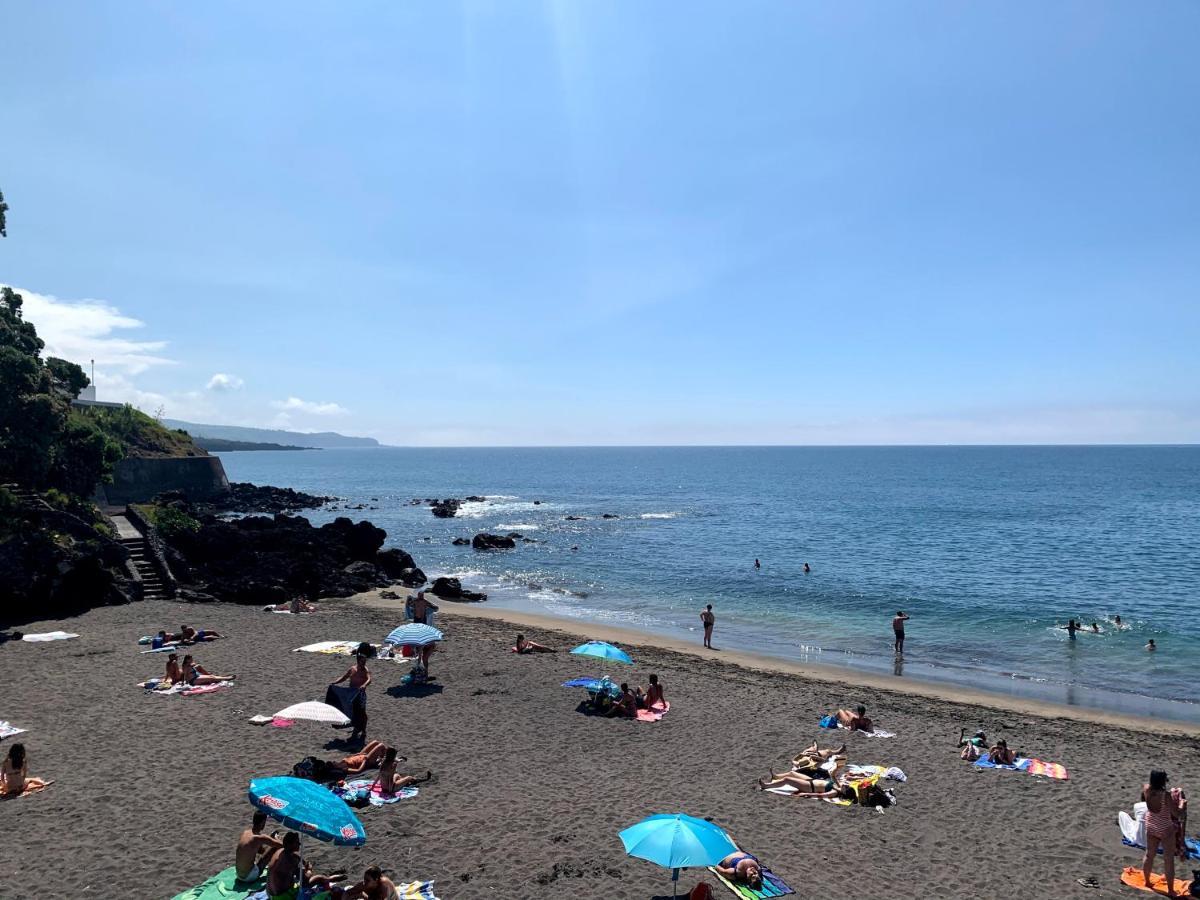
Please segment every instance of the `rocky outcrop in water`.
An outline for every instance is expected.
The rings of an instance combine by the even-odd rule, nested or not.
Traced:
[[[429,591],[439,597],[443,599],[467,602],[479,602],[486,601],[488,595],[480,593],[463,590],[459,579],[450,577],[441,577],[435,580]]]
[[[460,504],[459,500],[451,498],[439,501],[432,505],[431,511],[435,517],[442,518],[451,518],[456,515]]]
[[[472,539],[472,547],[477,550],[489,550],[512,549],[515,547],[515,541],[512,537],[505,535],[499,535],[484,533],[478,533]]]
[[[231,483],[229,492],[213,497],[191,498],[186,491],[178,490],[168,491],[158,495],[153,502],[160,505],[188,504],[196,515],[227,513],[270,513],[294,511],[318,507],[339,499],[335,497],[313,495],[291,489],[247,483]]]

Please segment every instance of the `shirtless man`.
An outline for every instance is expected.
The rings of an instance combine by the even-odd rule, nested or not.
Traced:
[[[251,827],[244,830],[239,837],[235,854],[236,878],[241,881],[255,881],[265,868],[267,861],[273,853],[283,847],[283,843],[274,837],[262,834],[268,817],[262,812],[255,812]]]
[[[839,709],[836,714],[839,724],[852,730],[860,730],[866,732],[873,732],[873,723],[866,715],[866,707],[860,704],[854,711]]]
[[[329,685],[332,687],[348,681],[350,687],[361,691],[353,704],[351,712],[352,728],[350,739],[353,740],[358,737],[365,741],[367,721],[365,688],[371,683],[372,678],[367,666],[366,648],[360,646],[353,665],[337,680]]]
[[[180,625],[181,631],[177,639],[182,643],[186,643],[191,644],[195,643],[206,642],[224,637],[225,636],[215,631],[202,629],[197,630],[187,625]]]
[[[432,772],[428,770],[424,779],[409,775],[397,775],[396,770],[397,759],[404,760],[404,756],[398,758],[396,748],[387,747],[376,783],[380,785],[380,791],[384,794],[393,794],[402,788],[428,781],[432,779]]]
[[[300,837],[297,832],[289,832],[283,840],[281,849],[275,852],[269,863],[267,887],[268,897],[294,897],[293,891],[300,877],[301,861],[299,853]],[[304,863],[304,887],[309,888],[328,888],[332,883],[332,877],[313,874],[311,865]]]
[[[905,623],[910,617],[902,611],[897,611],[892,623],[894,634],[894,649],[897,654],[902,654],[904,645],[905,635]]]
[[[168,654],[168,659],[166,665],[164,679],[156,686],[160,689],[165,689],[183,681],[183,671],[179,662],[179,658],[177,653],[172,652]]]
[[[712,633],[715,622],[715,616],[712,611],[712,605],[708,604],[700,616],[703,625],[704,635],[703,647],[712,649],[711,640]]]
[[[357,900],[361,898],[368,900],[395,900],[398,896],[398,891],[394,883],[384,875],[379,866],[372,866],[364,872],[363,880],[347,889],[342,896],[346,900]]]
[[[636,718],[637,714],[637,704],[636,697],[630,689],[628,683],[621,683],[621,694],[607,714],[608,717],[615,717]]]
[[[425,591],[419,591],[412,601],[413,623],[428,624],[428,613],[431,611],[436,612],[439,608],[437,605],[427,600]]]

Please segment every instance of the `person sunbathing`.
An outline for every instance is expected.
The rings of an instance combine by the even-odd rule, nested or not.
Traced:
[[[399,896],[397,887],[390,879],[383,875],[381,868],[377,866],[372,866],[365,871],[362,881],[346,889],[338,895],[334,895],[341,900],[357,900],[362,897],[366,900],[398,900]]]
[[[800,794],[819,794],[832,797],[840,796],[845,787],[832,775],[818,777],[792,772],[778,774],[771,774],[767,779],[759,779],[758,784],[760,790],[766,790],[784,787],[793,787]]]
[[[165,689],[170,687],[175,684],[183,682],[184,678],[182,669],[179,662],[179,655],[173,652],[168,655],[164,677],[155,688],[160,689]]]
[[[262,834],[268,818],[266,814],[257,810],[253,815],[251,827],[244,830],[239,837],[235,853],[235,871],[237,879],[241,881],[255,881],[265,869],[267,862],[272,855],[283,846],[282,842],[273,836]]]
[[[649,682],[644,692],[639,688],[636,693],[639,707],[650,709],[656,706],[665,707],[666,703],[663,689],[656,674],[650,674]]]
[[[327,765],[334,774],[340,777],[361,773],[367,770],[379,767],[384,759],[389,748],[380,741],[376,740],[370,742],[358,753],[350,755],[340,760],[330,761]]]
[[[195,629],[187,625],[180,625],[181,631],[177,639],[182,643],[190,644],[206,642],[225,637],[225,636],[213,630]]]
[[[41,790],[53,782],[28,775],[28,766],[25,746],[21,743],[16,743],[11,746],[7,756],[0,765],[0,795],[9,797],[19,796],[27,791]]]
[[[845,742],[838,748],[832,748],[823,750],[819,748],[815,740],[811,745],[800,752],[793,760],[793,769],[801,772],[818,769],[831,758],[842,756],[847,750]]]
[[[400,775],[396,773],[397,753],[395,748],[387,747],[380,768],[380,772],[375,782],[380,788],[380,792],[388,795],[393,794],[403,788],[431,780],[433,776],[431,771],[427,771],[426,775],[422,778],[410,775]]]
[[[184,655],[182,666],[182,679],[187,685],[195,687],[215,684],[226,681],[232,681],[236,679],[236,675],[215,675],[194,662],[192,654]]]
[[[861,779],[813,778],[791,773],[787,773],[782,776],[772,776],[772,780],[759,780],[759,787],[763,790],[790,785],[798,790],[791,796],[814,799],[845,800],[865,806],[892,806],[892,798],[876,784],[872,778]]]
[[[1013,765],[1018,756],[1018,753],[1009,749],[1004,739],[999,739],[995,745],[989,749],[988,754],[989,761],[997,765]]]
[[[756,857],[742,851],[738,851],[725,857],[715,868],[719,874],[733,884],[746,885],[755,890],[761,888],[763,880],[762,867]]]
[[[515,650],[518,654],[541,653],[549,653],[558,652],[555,649],[526,639],[523,634],[518,634],[515,645]]]
[[[874,731],[872,720],[866,716],[866,707],[860,704],[854,711],[839,709],[836,714],[838,724],[851,730],[860,730],[866,732]]]
[[[607,717],[614,717],[637,718],[637,702],[636,697],[627,683],[621,683],[621,694],[615,701],[607,713]]]
[[[985,733],[981,730],[976,731],[972,737],[966,738],[965,728],[961,728],[957,746],[960,750],[960,758],[967,761],[973,762],[979,759],[985,752],[988,745]]]

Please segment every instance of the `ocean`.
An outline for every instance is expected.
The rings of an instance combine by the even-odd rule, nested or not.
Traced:
[[[304,513],[317,525],[341,515],[368,519],[388,531],[387,545],[408,549],[431,579],[445,573],[489,594],[489,605],[569,618],[579,631],[595,621],[700,641],[699,612],[710,602],[717,617],[715,645],[781,657],[1130,713],[1200,722],[1200,446],[1151,447],[621,448],[372,449],[221,453],[230,480],[284,486],[346,499],[333,507]],[[481,531],[518,532],[537,541],[488,554],[450,543]],[[411,498],[485,496],[487,501],[465,504],[454,519],[438,519]],[[900,608],[911,616],[902,660],[892,653],[891,618]],[[1072,616],[1102,629],[1071,640],[1059,626]],[[1142,649],[1150,637],[1161,647],[1155,654]]]

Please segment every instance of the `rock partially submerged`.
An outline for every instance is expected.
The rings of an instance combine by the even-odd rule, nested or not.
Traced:
[[[440,518],[451,518],[456,515],[461,501],[451,498],[447,499],[438,501],[432,505],[431,510],[434,516]]]
[[[463,590],[459,579],[451,577],[440,577],[434,581],[429,591],[442,599],[469,602],[479,602],[486,601],[488,595],[480,593]]]
[[[498,535],[486,533],[479,533],[474,536],[472,540],[472,547],[477,550],[488,550],[511,549],[515,548],[515,539],[506,535]]]
[[[188,504],[196,515],[227,513],[270,513],[294,511],[318,507],[336,501],[337,497],[312,495],[292,489],[246,483],[231,483],[228,493],[201,499],[190,498],[186,491],[167,491],[155,498],[155,503],[166,506],[182,502]]]

